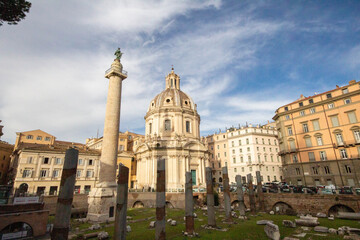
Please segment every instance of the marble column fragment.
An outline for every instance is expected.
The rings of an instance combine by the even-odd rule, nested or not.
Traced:
[[[164,240],[166,239],[165,228],[166,221],[165,220],[165,207],[166,203],[165,192],[165,159],[158,159],[157,164],[157,173],[156,194],[156,214],[155,235],[155,239],[158,240]]]
[[[207,208],[208,222],[208,226],[215,227],[216,227],[215,213],[214,200],[214,194],[212,176],[212,170],[210,167],[206,167],[206,177],[207,195]]]
[[[256,206],[254,190],[252,180],[253,182],[252,175],[251,173],[247,175],[248,188],[249,194],[250,210],[252,214],[255,214],[256,212]]]
[[[71,149],[66,150],[65,159],[61,179],[58,199],[57,202],[56,212],[53,230],[52,229],[51,238],[53,240],[64,240],[68,239],[69,228],[71,215],[72,201],[73,203],[74,188],[76,179],[76,175],[78,159],[78,155],[79,151],[73,148],[69,148]]]
[[[187,233],[192,235],[194,232],[194,204],[193,197],[192,180],[192,176],[191,172],[186,172],[185,193],[185,209],[186,231]]]
[[[262,186],[260,171],[256,171],[257,187],[257,194],[259,202],[259,211],[264,212],[265,212],[264,193],[263,195]]]
[[[224,193],[223,191],[224,196],[224,200],[225,216],[225,221],[228,222],[232,222],[231,211],[230,191],[229,183],[228,170],[227,166],[226,166],[222,168],[223,176],[223,183]]]
[[[239,215],[244,217],[245,215],[245,210],[246,212],[244,201],[244,195],[242,183],[241,177],[240,175],[236,175],[235,180],[236,178],[237,188],[237,195],[239,203]]]
[[[126,229],[127,223],[126,225],[127,208],[128,190],[128,186],[129,168],[121,164],[119,164],[119,170],[117,191],[116,208],[115,218],[114,237],[115,240],[125,240],[126,238]]]

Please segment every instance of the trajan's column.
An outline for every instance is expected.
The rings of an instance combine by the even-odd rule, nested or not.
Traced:
[[[127,73],[123,71],[123,67],[120,61],[122,54],[119,48],[115,53],[116,58],[109,69],[105,73],[105,77],[109,79],[109,84],[107,100],[104,126],[103,141],[100,162],[100,166],[99,183],[90,191],[88,198],[88,205],[89,203],[87,218],[92,221],[99,221],[114,220],[116,201],[116,167],[118,148],[118,143],[120,119],[121,95],[122,81],[127,78]]]

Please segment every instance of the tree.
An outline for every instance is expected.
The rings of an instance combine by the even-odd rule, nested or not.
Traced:
[[[5,22],[6,22],[10,25],[15,25],[23,19],[24,19],[26,15],[25,13],[29,12],[30,6],[31,8],[31,3],[25,0],[0,0],[0,26]]]

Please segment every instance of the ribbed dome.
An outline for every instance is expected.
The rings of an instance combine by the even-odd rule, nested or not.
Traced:
[[[172,107],[179,107],[188,108],[194,110],[195,110],[195,106],[194,103],[190,97],[185,93],[175,88],[167,88],[155,97],[150,103],[150,105],[148,111],[152,110],[156,108],[160,108],[165,107],[165,108]]]

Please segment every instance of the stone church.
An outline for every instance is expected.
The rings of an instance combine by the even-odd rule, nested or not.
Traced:
[[[145,139],[134,148],[135,158],[137,162],[137,189],[151,190],[156,188],[157,159],[165,159],[166,177],[166,192],[172,192],[183,191],[185,184],[185,172],[191,171],[194,186],[205,187],[205,167],[208,166],[208,154],[207,149],[200,140],[200,117],[196,110],[197,106],[189,96],[180,90],[180,78],[173,70],[165,77],[165,90],[156,96],[150,103],[145,119]]]

